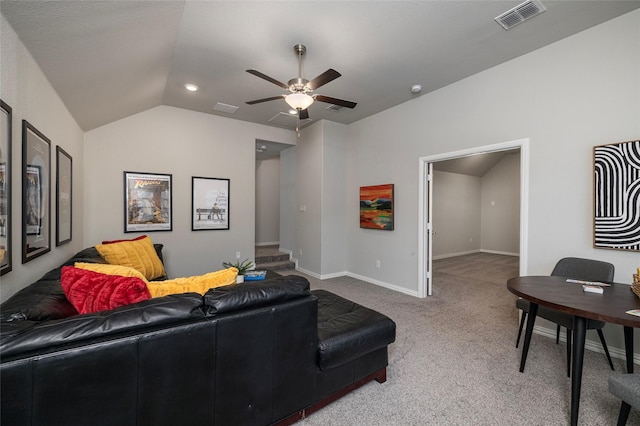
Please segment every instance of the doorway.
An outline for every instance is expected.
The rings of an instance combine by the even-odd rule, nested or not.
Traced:
[[[418,296],[422,298],[432,295],[433,275],[433,169],[434,163],[474,156],[481,154],[494,153],[506,151],[520,150],[520,193],[519,254],[520,258],[519,263],[520,274],[526,274],[527,267],[528,203],[528,187],[529,139],[520,139],[513,141],[459,151],[424,157],[420,157],[419,184],[419,219]]]

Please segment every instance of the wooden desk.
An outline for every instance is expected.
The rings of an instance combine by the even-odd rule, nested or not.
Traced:
[[[572,382],[571,407],[571,426],[577,425],[583,363],[587,319],[599,320],[624,326],[625,346],[628,373],[633,373],[633,328],[640,328],[640,317],[624,313],[632,309],[640,309],[640,299],[630,289],[629,285],[619,284],[614,284],[610,287],[605,287],[603,294],[588,293],[584,292],[581,284],[566,282],[566,278],[554,276],[527,276],[508,279],[507,288],[516,295],[531,302],[530,312],[528,316],[520,372],[524,371],[524,365],[532,334],[539,304],[574,316],[571,382]]]

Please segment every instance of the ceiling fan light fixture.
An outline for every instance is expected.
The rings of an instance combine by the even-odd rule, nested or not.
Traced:
[[[304,110],[308,108],[314,101],[313,97],[307,94],[303,93],[291,93],[285,97],[286,103],[294,109],[299,110]]]

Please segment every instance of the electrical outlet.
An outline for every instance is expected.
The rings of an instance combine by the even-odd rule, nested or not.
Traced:
[[[238,251],[236,253],[236,259],[240,259],[241,257],[241,253],[242,252]]]
[[[380,260],[376,260],[375,264],[376,266],[376,268],[381,268],[381,262]]]

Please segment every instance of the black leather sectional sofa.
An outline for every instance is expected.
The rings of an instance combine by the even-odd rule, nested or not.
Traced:
[[[395,323],[387,317],[326,291],[310,291],[308,281],[304,277],[290,276],[211,289],[204,297],[196,293],[185,293],[156,298],[106,311],[79,315],[65,297],[60,285],[60,267],[49,272],[39,280],[20,291],[0,306],[0,424],[6,425],[248,425],[291,424],[372,379],[386,381],[387,346],[395,340]],[[62,266],[78,262],[105,263],[93,247],[80,252]],[[155,248],[161,255],[161,245]]]

